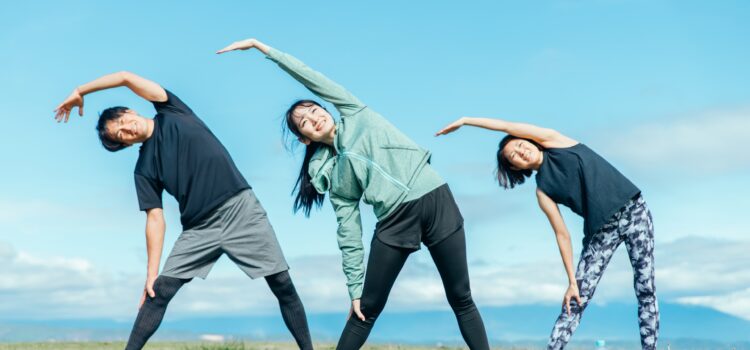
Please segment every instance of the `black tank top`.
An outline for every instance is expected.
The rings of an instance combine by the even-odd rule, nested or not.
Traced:
[[[594,233],[598,230],[621,208],[632,198],[641,193],[638,188],[603,158],[586,146],[580,143],[570,147],[545,149],[543,161],[536,175],[536,180],[538,188],[557,203],[567,206],[573,211],[584,218],[584,246],[588,243]]]

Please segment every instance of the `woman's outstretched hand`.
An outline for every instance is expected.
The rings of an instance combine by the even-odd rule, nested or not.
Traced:
[[[83,116],[83,97],[79,91],[77,87],[62,103],[57,106],[53,112],[55,113],[55,118],[57,122],[63,121],[67,123],[72,110],[75,107],[77,107],[79,116]]]
[[[361,311],[360,308],[360,299],[354,299],[353,301],[352,299],[352,304],[348,315],[347,320],[350,319],[353,313],[362,321],[365,321],[365,317]]]
[[[220,54],[231,51],[240,50],[247,50],[252,48],[256,48],[267,55],[269,47],[256,39],[252,38],[234,42],[231,44],[216,52],[216,54]]]
[[[465,117],[462,117],[457,120],[446,126],[435,134],[435,136],[444,135],[453,132],[457,130],[462,126],[465,125]]]
[[[564,297],[563,304],[565,307],[569,317],[571,313],[570,303],[572,299],[576,300],[579,307],[583,306],[582,305],[577,285],[571,284],[568,288],[566,292]]]

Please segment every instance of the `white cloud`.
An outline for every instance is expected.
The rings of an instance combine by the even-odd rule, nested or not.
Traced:
[[[750,153],[745,152],[747,139],[750,135],[750,107],[732,109],[714,110],[670,120],[661,120],[602,133],[606,135],[606,139],[602,136],[595,138],[604,153],[625,161],[634,166],[646,169],[661,168],[669,166],[676,166],[675,172],[686,172],[700,174],[725,172],[750,167]]]
[[[0,313],[15,318],[62,318],[105,317],[127,319],[135,317],[135,306],[140,296],[144,276],[101,270],[85,259],[60,257],[42,258],[23,252],[16,252],[9,244],[0,243],[0,293],[13,302],[0,304]],[[721,241],[694,237],[657,245],[656,257],[658,294],[661,300],[711,307],[743,318],[750,319],[750,263],[750,241]],[[558,304],[568,283],[558,256],[533,262],[516,263],[499,261],[475,261],[470,264],[472,293],[477,303],[484,306],[500,306],[526,304]],[[238,269],[231,272],[213,273],[206,281],[198,280],[191,282],[178,294],[170,308],[170,317],[230,314],[266,314],[278,312],[277,302],[263,280],[252,281]],[[348,307],[348,299],[339,256],[310,256],[292,260],[290,273],[308,312],[345,312]],[[438,273],[425,249],[411,256],[396,282],[389,299],[388,310],[424,310],[449,308]],[[610,264],[598,288],[594,303],[633,302],[632,273],[625,249],[621,247]],[[225,257],[220,264],[232,264]]]
[[[724,312],[730,314],[748,319],[750,319],[750,287],[746,288],[746,289],[719,295],[714,295],[683,297],[678,299],[679,303],[694,305],[707,306]]]

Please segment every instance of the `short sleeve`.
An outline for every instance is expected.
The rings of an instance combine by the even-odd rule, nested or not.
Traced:
[[[157,112],[157,113],[168,114],[173,114],[194,115],[193,111],[180,99],[170,91],[165,89],[167,96],[167,100],[162,102],[152,102]]]
[[[163,187],[159,181],[144,176],[136,173],[135,176],[135,181],[136,189],[140,210],[144,211],[148,209],[157,208],[162,208],[162,197]]]

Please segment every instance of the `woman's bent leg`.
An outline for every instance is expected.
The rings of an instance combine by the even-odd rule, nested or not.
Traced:
[[[385,306],[389,294],[395,280],[412,250],[388,246],[376,238],[372,241],[362,295],[360,301],[361,305],[360,309],[365,317],[365,321],[361,320],[353,313],[347,322],[338,343],[336,349],[358,349],[363,346],[378,316]]]
[[[617,225],[605,225],[603,229],[595,234],[587,246],[583,249],[576,273],[576,278],[581,302],[581,306],[572,298],[570,302],[570,315],[567,314],[565,306],[562,307],[562,311],[553,328],[548,345],[548,349],[563,349],[578,326],[583,312],[594,294],[596,288],[614,252],[622,241]]]

